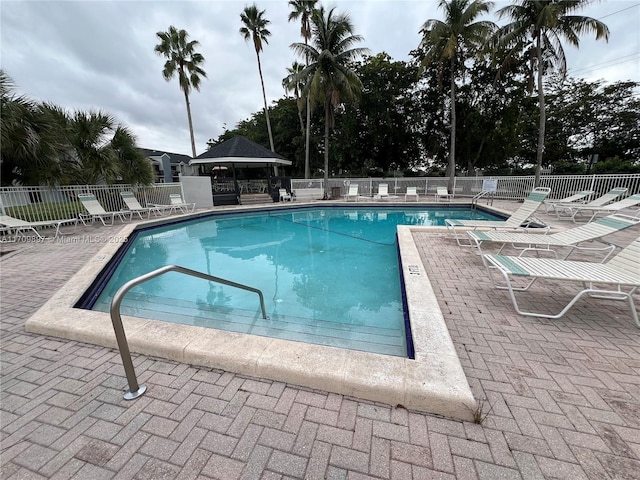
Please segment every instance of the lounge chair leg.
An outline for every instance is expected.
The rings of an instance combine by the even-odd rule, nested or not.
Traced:
[[[452,232],[457,243],[460,247],[471,247],[475,246],[471,243],[470,239],[468,244],[461,243],[460,238],[458,234],[454,225],[450,225],[448,224],[446,225],[448,230],[452,231]]]
[[[513,287],[506,273],[501,271],[508,287],[504,288],[497,287],[495,288],[508,290],[514,307],[517,313],[522,315],[540,318],[557,319],[565,315],[570,308],[582,297],[586,295],[591,298],[614,300],[621,301],[627,299],[633,320],[637,327],[640,328],[640,321],[632,294],[638,287],[634,287],[629,293],[620,291],[616,292],[595,289],[590,286],[577,293],[573,298],[559,313],[554,315],[535,312],[527,312],[520,309],[514,291],[524,291]],[[527,288],[533,284],[535,278]],[[616,296],[617,293],[621,296]]]
[[[520,287],[514,287],[507,274],[503,271],[499,269],[488,264],[483,256],[483,261],[490,275],[495,288],[499,290],[505,290],[523,292],[528,291],[531,286],[536,282],[537,278],[533,278],[526,286]],[[505,281],[504,286],[495,281],[492,272],[494,270],[499,270],[503,276]]]

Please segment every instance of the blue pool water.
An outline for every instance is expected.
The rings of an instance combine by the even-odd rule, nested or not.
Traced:
[[[443,225],[445,218],[468,218],[497,219],[486,212],[455,208],[440,209],[410,208],[303,208],[239,214],[216,215],[140,231],[130,241],[126,251],[91,308],[108,313],[112,296],[127,281],[168,264],[179,265],[263,290],[268,318],[262,319],[256,294],[172,272],[135,287],[127,295],[122,305],[122,313],[134,316],[392,355],[407,356],[408,352],[396,240],[396,225]]]

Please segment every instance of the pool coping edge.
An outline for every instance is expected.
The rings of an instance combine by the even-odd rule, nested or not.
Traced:
[[[398,226],[397,231],[416,359],[410,359],[217,330],[122,316],[130,350],[136,353],[164,358],[184,363],[228,371],[336,393],[472,422],[476,405],[415,242],[411,231],[445,232],[446,228]],[[109,314],[73,308],[76,303],[121,245],[109,242],[90,260],[25,323],[26,331],[115,348],[117,347]],[[124,225],[117,237],[129,237],[135,230],[168,222],[166,218]],[[180,217],[191,218],[202,216],[202,212]],[[177,221],[179,217],[171,217],[169,221]]]

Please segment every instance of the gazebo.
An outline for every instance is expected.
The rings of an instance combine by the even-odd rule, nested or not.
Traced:
[[[245,168],[269,168],[269,180],[266,186],[268,192],[275,200],[278,196],[273,193],[279,188],[290,188],[284,178],[276,176],[278,166],[291,166],[292,162],[260,145],[241,136],[236,136],[208,150],[189,162],[191,166],[211,165],[215,168],[232,170],[232,179],[212,179],[214,205],[238,203],[243,190],[239,185],[236,176],[236,169]]]

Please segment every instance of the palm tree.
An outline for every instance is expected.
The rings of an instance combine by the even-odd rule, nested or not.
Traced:
[[[207,77],[206,73],[201,67],[205,61],[203,56],[194,50],[199,44],[198,40],[188,41],[189,34],[184,30],[177,30],[175,26],[170,26],[167,32],[157,32],[156,34],[160,41],[153,51],[167,59],[164,66],[162,73],[166,81],[170,81],[177,72],[179,85],[185,96],[193,157],[196,158],[196,152],[194,134],[189,97],[192,88],[200,90],[201,77]]]
[[[76,111],[67,117],[66,125],[68,145],[67,155],[63,156],[63,169],[66,173],[65,175],[70,183],[79,184],[97,184],[101,182],[112,183],[118,178],[120,173],[118,157],[110,146],[116,122],[112,115],[99,111]]]
[[[2,114],[0,125],[0,178],[3,184],[10,184],[16,181],[28,185],[38,185],[42,183],[54,184],[59,181],[58,160],[64,144],[64,132],[54,120],[48,114],[43,106],[25,96],[19,96],[14,93],[15,85],[10,77],[0,68],[0,110]]]
[[[128,128],[117,123],[112,115],[99,111],[77,111],[70,113],[63,108],[52,104],[44,104],[42,108],[48,116],[64,133],[64,148],[57,163],[59,172],[58,181],[62,184],[98,184],[103,182],[109,184],[116,182],[148,184],[153,181],[153,170],[150,163],[137,147],[135,137]]]
[[[290,0],[288,4],[292,9],[288,17],[288,21],[294,21],[300,18],[301,24],[301,35],[304,39],[305,46],[311,38],[311,18],[315,9],[318,0]],[[310,179],[310,155],[309,151],[310,139],[310,102],[308,94],[306,97],[306,117],[305,140],[305,167],[304,169],[305,179]],[[305,66],[309,66],[308,56],[305,60]]]
[[[117,125],[111,140],[109,146],[117,156],[119,167],[119,177],[122,182],[126,184],[152,184],[154,177],[153,168],[145,155],[138,149],[136,138],[130,129],[122,125]]]
[[[450,146],[447,173],[449,178],[448,185],[449,191],[453,191],[455,179],[456,116],[456,77],[459,71],[464,68],[465,59],[479,50],[485,43],[495,28],[495,23],[487,21],[475,21],[481,14],[488,13],[492,6],[492,2],[481,0],[440,0],[439,5],[445,12],[445,20],[430,19],[424,23],[420,32],[423,36],[421,46],[426,50],[422,61],[423,68],[433,62],[438,62],[441,75],[446,65],[449,69],[450,79]]]
[[[603,23],[590,17],[574,15],[576,11],[591,3],[591,0],[517,0],[513,4],[496,11],[499,18],[508,18],[511,22],[496,32],[497,45],[509,49],[508,59],[523,51],[529,58],[531,80],[529,92],[533,91],[533,74],[537,71],[537,85],[539,109],[539,130],[536,163],[535,186],[539,185],[543,158],[546,116],[543,78],[546,73],[557,70],[561,78],[566,77],[566,60],[561,41],[562,38],[575,47],[579,47],[579,35],[589,32],[595,33],[596,40],[603,38],[608,42],[609,28]]]
[[[324,173],[324,180],[325,198],[329,197],[328,175],[329,171],[329,134],[335,123],[335,108],[345,101],[357,99],[361,94],[362,84],[354,70],[348,66],[350,62],[369,52],[367,48],[351,48],[354,44],[363,40],[361,36],[352,34],[354,28],[348,15],[335,13],[335,6],[326,15],[322,7],[312,13],[312,44],[296,43],[291,46],[295,52],[309,59],[309,63],[301,73],[301,77],[306,80],[302,95],[309,95],[312,109],[316,104],[323,104],[325,112]]]
[[[303,101],[301,97],[301,92],[304,86],[301,75],[301,74],[305,66],[295,61],[294,61],[291,67],[287,67],[287,76],[283,79],[282,84],[286,92],[293,92],[298,109],[298,114],[301,130],[304,136],[305,128],[302,116],[302,111],[304,110]],[[308,102],[308,95],[307,100]]]
[[[246,6],[240,16],[244,26],[240,28],[239,32],[247,42],[252,39],[254,45],[257,58],[259,72],[262,89],[264,105],[271,151],[275,153],[272,133],[269,116],[263,77],[260,59],[260,53],[263,49],[263,43],[268,44],[268,38],[272,33],[266,28],[270,21],[263,17],[265,10],[259,11],[256,5]]]

